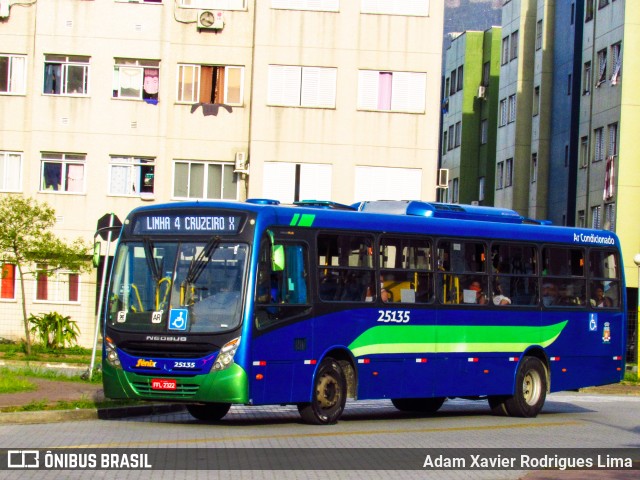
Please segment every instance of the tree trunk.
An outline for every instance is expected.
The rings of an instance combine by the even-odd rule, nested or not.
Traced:
[[[31,344],[29,324],[27,314],[25,294],[25,289],[23,272],[21,266],[21,264],[17,261],[17,266],[20,278],[21,299],[23,315],[23,320],[25,331],[26,355],[29,356],[31,355]]]

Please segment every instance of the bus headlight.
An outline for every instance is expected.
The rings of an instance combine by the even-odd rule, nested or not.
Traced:
[[[223,370],[229,367],[233,362],[234,356],[240,343],[241,337],[238,337],[225,344],[220,351],[213,366],[213,371],[218,371]]]
[[[115,345],[108,336],[105,340],[105,356],[108,363],[112,366],[116,368],[121,368],[121,363],[119,359]]]

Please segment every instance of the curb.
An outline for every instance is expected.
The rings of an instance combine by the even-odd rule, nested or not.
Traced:
[[[156,414],[173,413],[181,412],[185,410],[185,406],[181,404],[151,404],[149,405],[95,409],[55,410],[11,412],[0,413],[0,424],[31,424],[54,423],[73,421],[90,420],[109,420]]]

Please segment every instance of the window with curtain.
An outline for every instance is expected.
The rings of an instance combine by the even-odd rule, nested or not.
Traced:
[[[178,64],[177,102],[182,103],[190,103],[242,105],[243,97],[244,67],[234,66],[184,64]]]
[[[150,103],[157,103],[159,90],[159,60],[153,60],[132,59],[122,58],[116,58],[114,68],[112,97],[122,99],[144,100]]]
[[[23,154],[20,152],[0,151],[0,192],[18,192],[22,191],[22,166]]]
[[[0,298],[5,299],[15,299],[16,273],[16,265],[8,263],[4,263],[2,266],[2,274],[0,286]]]
[[[359,70],[358,97],[358,110],[371,110],[412,113],[424,113],[426,96],[426,73],[414,72],[393,72],[368,70]]]
[[[113,195],[134,196],[144,195],[145,193],[150,194],[154,193],[155,159],[150,158],[119,156],[112,156],[110,162],[109,169],[110,173],[109,194]]]
[[[88,95],[89,79],[89,61],[90,57],[80,56],[45,55],[44,72],[44,83],[43,94],[70,96],[83,96]]]
[[[27,57],[23,55],[0,54],[0,94],[7,94],[24,95],[26,92],[26,69]]]
[[[41,174],[40,191],[45,192],[68,193],[84,193],[85,189],[85,169],[86,155],[80,154],[56,153],[42,153],[41,160]]]
[[[600,87],[606,80],[607,60],[607,49],[602,49],[597,53],[598,63],[598,78],[596,84],[596,88]]]
[[[267,104],[277,106],[335,108],[337,77],[337,68],[287,65],[268,65],[268,89]]]

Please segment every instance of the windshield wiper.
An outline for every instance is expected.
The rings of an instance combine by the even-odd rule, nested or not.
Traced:
[[[154,280],[159,282],[159,276],[158,267],[155,260],[153,256],[153,246],[148,238],[143,238],[143,242],[145,253],[145,258]]]
[[[203,261],[206,257],[208,260],[211,256],[211,253],[215,250],[220,243],[221,237],[215,236],[209,240],[198,256],[193,259],[190,265],[184,283],[191,284],[195,283],[205,269],[208,261]]]

